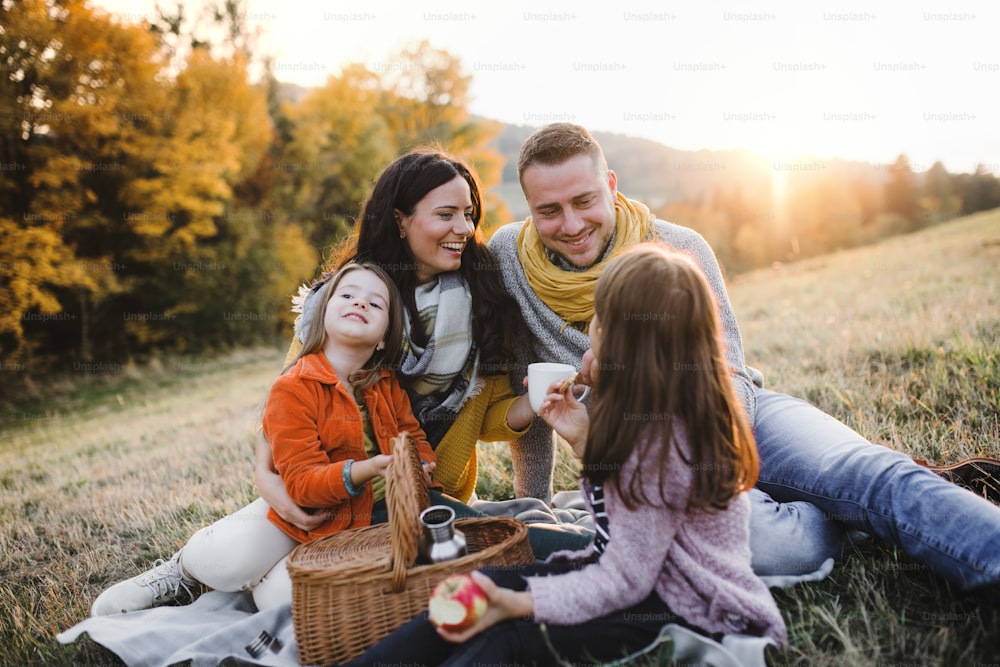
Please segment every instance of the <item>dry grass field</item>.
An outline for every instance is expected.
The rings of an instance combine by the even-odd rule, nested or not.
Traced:
[[[48,400],[5,410],[0,416],[0,665],[116,665],[115,657],[88,641],[62,648],[53,635],[84,617],[94,596],[107,584],[146,568],[154,558],[169,556],[193,531],[253,499],[251,475],[252,435],[261,400],[283,357],[283,349],[249,350],[210,361],[166,361],[112,376],[82,374]],[[933,461],[956,461],[971,455],[1000,455],[1000,211],[975,216],[876,245],[739,276],[730,283],[730,293],[741,325],[748,362],[763,370],[767,386],[808,399],[873,440]],[[892,548],[868,543],[841,561],[827,580],[775,593],[790,630],[790,646],[768,656],[772,665],[1000,665],[1000,612],[995,599],[958,594]],[[479,497],[500,498],[511,493],[509,462],[502,444],[483,445]],[[573,462],[561,451],[556,478],[557,488],[575,487]]]

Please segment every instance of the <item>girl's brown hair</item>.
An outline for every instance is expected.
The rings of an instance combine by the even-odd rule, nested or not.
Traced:
[[[360,400],[363,391],[375,384],[378,380],[382,369],[390,368],[399,356],[403,337],[402,300],[398,289],[385,270],[375,264],[357,263],[344,266],[320,287],[312,298],[317,299],[316,310],[303,334],[303,345],[297,356],[289,365],[289,369],[300,358],[321,350],[326,342],[325,318],[328,304],[343,278],[353,272],[363,270],[375,274],[387,288],[389,299],[387,306],[387,327],[384,337],[384,347],[380,350],[375,350],[362,369],[355,372],[347,380],[352,387],[356,396]]]
[[[726,367],[716,303],[704,275],[693,261],[656,243],[635,246],[611,260],[598,281],[595,293],[595,309],[601,336],[597,352],[598,367],[588,439],[583,458],[584,472],[594,483],[619,482],[619,471],[637,446],[642,463],[628,488],[621,488],[622,497],[630,508],[641,502],[659,502],[644,495],[642,477],[648,474],[662,475],[672,450],[693,470],[693,482],[687,508],[724,508],[738,492],[751,488],[756,482],[759,464],[754,440]],[[690,460],[677,448],[676,427],[682,424],[690,449]],[[660,440],[658,460],[650,460],[645,453]]]

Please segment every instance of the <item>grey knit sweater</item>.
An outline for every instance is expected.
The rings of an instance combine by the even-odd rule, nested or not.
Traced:
[[[489,244],[499,263],[505,285],[521,309],[526,330],[517,335],[511,363],[512,386],[521,387],[528,363],[540,361],[568,363],[579,368],[583,353],[590,347],[587,335],[568,325],[536,295],[528,283],[517,253],[517,239],[524,222],[507,224],[494,233]],[[754,422],[756,402],[751,370],[746,367],[738,325],[727,294],[719,265],[711,248],[701,235],[692,229],[656,219],[654,226],[656,240],[690,256],[701,268],[708,280],[719,306],[726,347],[726,355],[737,392],[743,402],[751,427]],[[537,417],[532,428],[518,440],[511,443],[515,490],[517,497],[536,497],[548,502],[552,492],[553,447],[551,429]]]

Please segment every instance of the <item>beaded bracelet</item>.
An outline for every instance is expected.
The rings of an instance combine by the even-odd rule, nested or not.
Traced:
[[[355,497],[361,495],[364,485],[363,483],[360,488],[356,488],[353,483],[351,477],[351,469],[355,459],[348,459],[344,464],[342,476],[344,485],[349,495],[350,495]]]

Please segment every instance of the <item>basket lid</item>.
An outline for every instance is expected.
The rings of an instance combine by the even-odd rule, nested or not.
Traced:
[[[386,472],[386,500],[390,529],[394,591],[402,590],[405,584],[407,570],[416,563],[420,530],[419,513],[430,504],[428,488],[419,456],[415,443],[408,432],[401,432],[392,442],[393,459]]]

